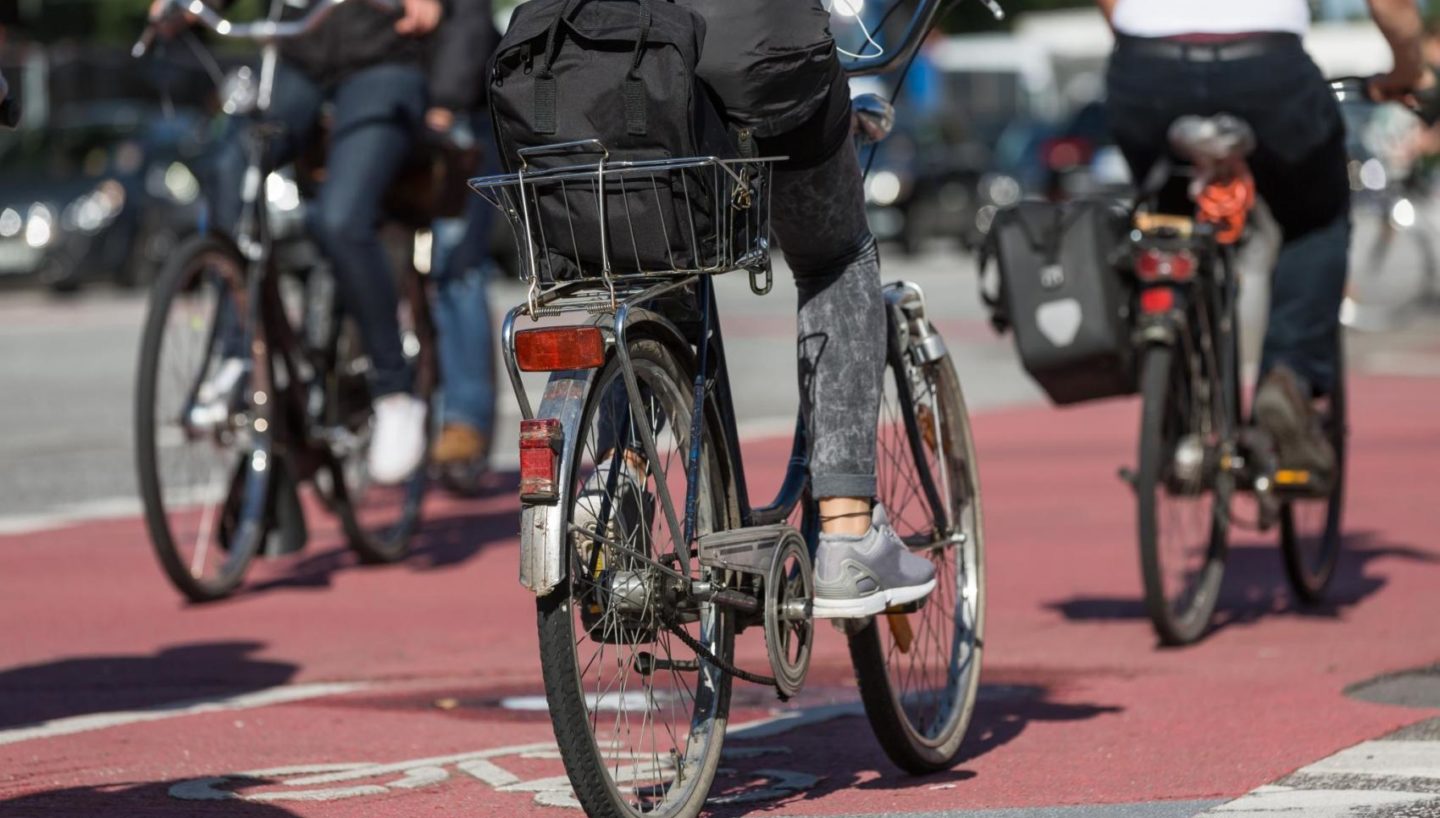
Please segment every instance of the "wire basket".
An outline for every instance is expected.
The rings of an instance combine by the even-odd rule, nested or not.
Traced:
[[[704,157],[639,161],[615,161],[598,141],[586,141],[520,150],[521,169],[515,173],[470,180],[470,187],[505,213],[514,233],[523,278],[531,285],[532,295],[558,285],[590,281],[613,291],[618,284],[677,275],[716,274],[739,270],[768,273],[770,265],[769,224],[771,168],[774,160]],[[567,160],[562,164],[541,168],[540,159]],[[598,157],[588,161],[573,162],[577,155]]]

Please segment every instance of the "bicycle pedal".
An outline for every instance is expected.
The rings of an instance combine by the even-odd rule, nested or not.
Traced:
[[[763,575],[769,571],[775,550],[787,534],[793,533],[799,536],[794,528],[785,524],[777,524],[716,532],[702,536],[698,539],[697,548],[700,564],[706,567],[757,575]]]

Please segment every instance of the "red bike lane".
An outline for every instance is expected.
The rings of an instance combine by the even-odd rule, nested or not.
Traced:
[[[1130,491],[1114,474],[1134,458],[1137,406],[1129,401],[1062,411],[1038,408],[984,414],[975,419],[985,501],[988,559],[987,652],[980,700],[961,763],[949,774],[909,779],[887,763],[859,714],[842,638],[824,627],[806,694],[782,709],[767,691],[738,682],[717,812],[828,815],[1233,797],[1324,755],[1433,714],[1346,699],[1343,689],[1376,675],[1440,660],[1440,541],[1435,460],[1440,457],[1440,381],[1396,378],[1357,378],[1346,548],[1329,606],[1303,611],[1289,600],[1274,536],[1235,532],[1217,629],[1198,647],[1157,650],[1141,606]],[[518,516],[511,494],[462,502],[436,496],[415,553],[398,567],[362,568],[335,545],[333,526],[317,518],[310,551],[260,570],[237,598],[205,607],[184,606],[161,577],[138,520],[93,522],[0,540],[0,815],[353,816],[572,814],[540,689],[532,599],[515,583]],[[777,484],[789,442],[753,441],[760,486]],[[741,657],[754,666],[764,663],[758,634],[744,636]]]

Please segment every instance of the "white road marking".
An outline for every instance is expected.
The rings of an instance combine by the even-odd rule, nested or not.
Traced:
[[[1375,814],[1379,808],[1418,804],[1425,815],[1438,814],[1435,807],[1440,806],[1440,793],[1422,791],[1434,788],[1432,782],[1440,779],[1440,740],[1378,740],[1360,743],[1303,768],[1280,780],[1286,783],[1263,786],[1240,798],[1207,811],[1206,816],[1244,815],[1259,818],[1279,818],[1300,815],[1310,818],[1345,818]]]
[[[524,780],[495,761],[503,757],[556,760],[561,758],[553,741],[521,745],[381,764],[359,762],[287,766],[193,779],[176,783],[168,789],[170,796],[179,800],[332,801],[385,794],[398,789],[415,789],[441,783],[450,779],[449,766],[501,792],[530,793],[538,805],[580,808],[565,774]],[[803,727],[862,712],[858,702],[782,712],[732,727],[726,734],[730,739],[771,737]],[[811,788],[821,779],[815,774],[768,768],[745,773],[751,784],[747,789],[713,800],[718,804],[739,804],[773,800]],[[771,755],[790,755],[789,747],[747,746],[724,750],[721,757],[729,762]],[[242,792],[227,787],[248,784],[272,787],[258,791]],[[638,771],[627,767],[615,772],[620,781],[638,775]],[[351,783],[359,780],[400,776],[384,783]],[[726,777],[741,775],[734,768],[722,767],[717,774]]]
[[[369,686],[365,683],[351,682],[347,683],[320,683],[282,686],[241,694],[171,703],[143,709],[96,713],[57,719],[41,723],[0,730],[0,746],[39,739],[70,735],[126,725],[208,713],[249,709],[357,691]]]
[[[1440,779],[1440,741],[1370,741],[1354,746],[1304,768],[1301,773],[1323,775],[1327,774],[1377,776],[1430,779]]]
[[[1210,810],[1205,815],[1223,816],[1242,815],[1252,818],[1294,818],[1299,815],[1308,818],[1350,818],[1359,809],[1412,803],[1433,799],[1434,795],[1367,790],[1311,790],[1272,785],[1260,788],[1241,798]]]

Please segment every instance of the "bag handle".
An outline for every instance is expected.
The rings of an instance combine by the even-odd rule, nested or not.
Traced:
[[[561,25],[588,0],[566,0],[548,30],[544,62],[535,80],[535,129],[538,133],[551,134],[556,133],[556,91],[553,66],[558,56]],[[625,116],[629,135],[643,136],[648,133],[646,102],[643,84],[638,72],[647,44],[653,21],[649,0],[634,0],[640,8],[640,23],[631,65],[627,75],[624,97]]]

